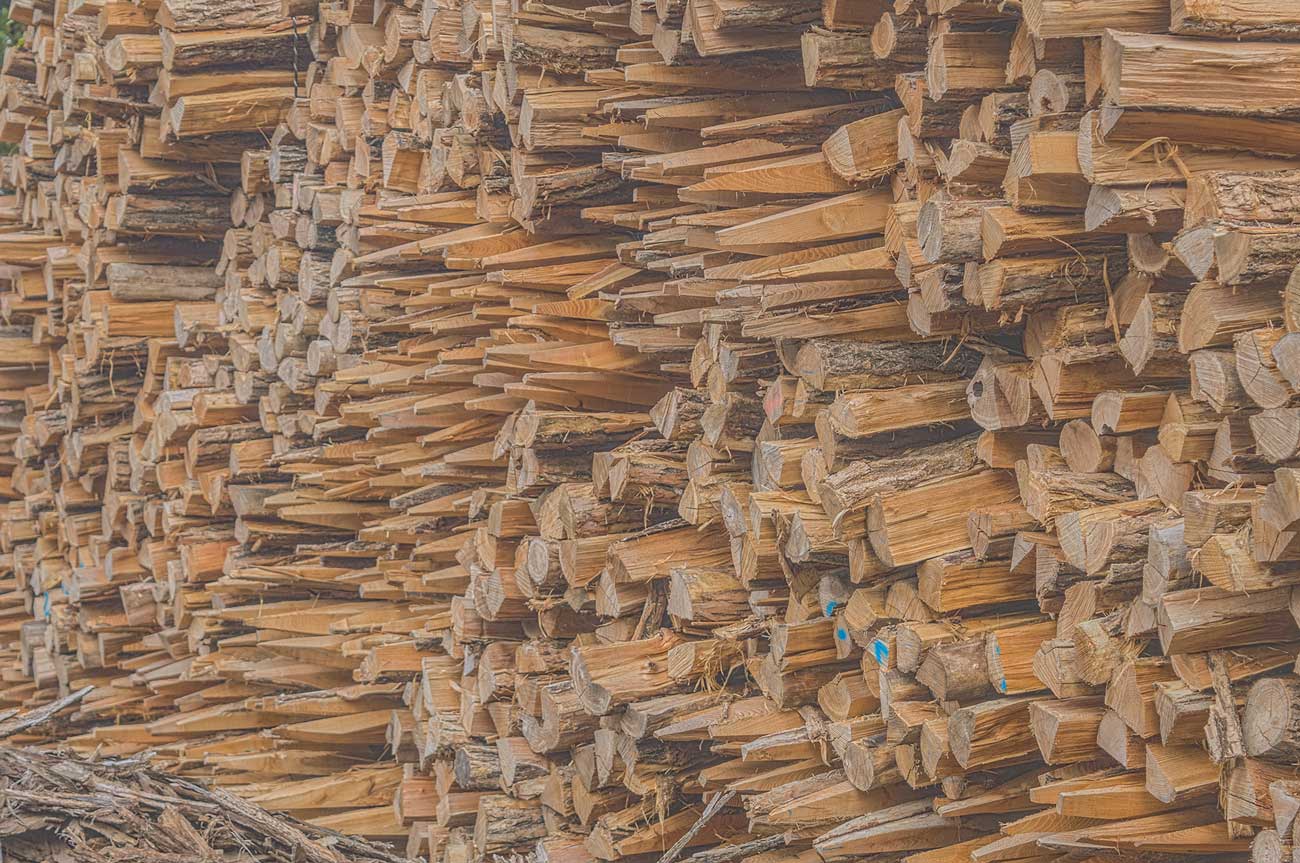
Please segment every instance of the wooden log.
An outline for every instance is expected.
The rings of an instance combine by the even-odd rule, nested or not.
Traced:
[[[111,263],[105,270],[111,296],[116,300],[135,301],[178,300],[193,301],[213,298],[222,281],[210,268],[158,265],[138,265],[127,263]]]
[[[1242,722],[1243,740],[1247,755],[1285,761],[1291,759],[1295,750],[1296,733],[1294,729],[1295,695],[1297,691],[1293,677],[1261,679],[1252,685],[1247,695]]]
[[[1086,36],[1101,36],[1108,28],[1140,33],[1160,33],[1169,30],[1170,10],[1163,3],[1147,2],[1134,4],[1109,2],[1098,5],[1082,3],[1077,0],[1028,0],[1024,5],[1025,21],[1033,34],[1040,39],[1076,38]]]
[[[954,757],[964,769],[1021,763],[1037,754],[1037,744],[1031,730],[1030,709],[1036,698],[1027,696],[987,701],[960,709],[953,714],[948,725],[949,740]],[[992,728],[1003,729],[998,735],[989,733]]]
[[[1171,5],[1171,32],[1188,35],[1260,39],[1288,39],[1300,25],[1294,14],[1256,2],[1226,2],[1222,0],[1176,0]]]
[[[1204,588],[1169,593],[1162,597],[1158,606],[1158,630],[1162,645],[1168,653],[1184,652],[1207,643],[1204,639],[1221,639],[1214,646],[1257,644],[1289,636],[1295,625],[1282,611],[1289,611],[1289,590],[1285,588],[1262,592],[1251,596],[1230,594],[1214,588]]]
[[[1246,76],[1254,76],[1278,61],[1276,46],[1266,43],[1233,43],[1229,48],[1235,59],[1231,67],[1210,71],[1209,64],[1221,48],[1213,43],[1170,36],[1110,32],[1103,36],[1101,70],[1103,88],[1110,100],[1117,105],[1200,110],[1215,110],[1238,114],[1277,114],[1289,110],[1290,101],[1284,91],[1288,85],[1283,78],[1264,72],[1268,87],[1262,90],[1253,90],[1249,99],[1243,100],[1233,85],[1240,85]],[[1208,74],[1189,78],[1178,73],[1193,67]],[[1210,91],[1221,95],[1205,98]]]

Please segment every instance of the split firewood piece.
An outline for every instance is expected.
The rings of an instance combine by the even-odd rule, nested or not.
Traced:
[[[1081,419],[1075,419],[1062,426],[1059,442],[1061,453],[1071,471],[1077,473],[1104,473],[1113,469],[1117,444],[1115,435],[1098,434],[1090,423]]]
[[[1226,489],[1222,490],[1196,490],[1188,492],[1184,497],[1181,508],[1184,514],[1185,524],[1184,541],[1189,548],[1198,548],[1206,543],[1212,535],[1232,532],[1250,520],[1252,504],[1262,493],[1256,489]]]
[[[1036,522],[1019,502],[977,508],[971,512],[968,518],[968,533],[973,554],[977,559],[984,560],[1006,552],[1019,532],[1037,526]]]
[[[1093,249],[1122,246],[1118,232],[1102,231],[1088,226],[1075,215],[1050,215],[1021,213],[1008,207],[991,207],[983,210],[981,223],[982,255],[985,260],[1014,255],[1051,254],[1058,252],[1064,247],[1076,250]]]
[[[1085,211],[1091,189],[1090,181],[1084,176],[1079,157],[1079,134],[1071,131],[1057,131],[1050,129],[1041,131],[1032,131],[1017,140],[1013,137],[1015,145],[1010,164],[1002,188],[1007,201],[1017,209],[1074,212]]]
[[[1233,170],[1265,172],[1295,168],[1289,159],[1269,156],[1248,156],[1243,160],[1225,158],[1224,152],[1195,146],[1195,136],[1190,136],[1189,145],[1179,148],[1177,166],[1167,156],[1166,145],[1160,140],[1132,147],[1120,136],[1108,136],[1102,130],[1108,119],[1097,112],[1089,112],[1080,121],[1078,152],[1081,170],[1089,182],[1104,186],[1153,186],[1185,184],[1194,173]],[[1203,207],[1184,214],[1183,226],[1186,231],[1198,231],[1208,226],[1209,220],[1202,215]],[[1215,246],[1214,236],[1204,236],[1203,241]],[[1189,187],[1188,197],[1194,194]]]
[[[1217,790],[1219,782],[1219,768],[1200,746],[1171,746],[1148,743],[1146,749],[1146,789],[1161,802],[1172,803],[1202,797]]]
[[[1290,588],[1283,588],[1265,591],[1255,594],[1232,594],[1216,588],[1200,588],[1164,594],[1158,604],[1158,630],[1162,646],[1167,654],[1191,652],[1237,645],[1257,644],[1292,639],[1297,625],[1290,612]]]
[[[1149,531],[1155,524],[1170,522],[1170,516],[1161,501],[1149,499],[1135,501],[1126,501],[1062,513],[1055,521],[1065,559],[1072,565],[1089,574],[1097,574],[1114,566],[1146,561]]]
[[[823,506],[833,521],[840,522],[851,512],[866,509],[880,494],[887,492],[898,493],[944,476],[960,476],[975,473],[980,469],[975,456],[976,437],[967,436],[953,441],[945,441],[892,458],[857,462],[825,479],[819,491]]]
[[[942,847],[960,838],[963,834],[957,820],[926,811],[930,801],[922,800],[884,808],[878,811],[849,821],[817,839],[814,847],[823,860],[845,859],[860,854],[864,849],[892,851],[922,851],[926,849]]]
[[[1021,499],[1030,515],[1041,524],[1049,527],[1054,525],[1059,517],[1068,513],[1100,506],[1130,502],[1135,497],[1131,484],[1120,475],[1113,473],[1075,473],[1068,470],[1068,466],[1064,464],[1035,469],[1027,458],[1017,463],[1016,474]]]
[[[1021,575],[1013,571],[1006,559],[978,560],[970,551],[957,551],[944,556],[927,560],[918,568],[918,596],[935,612],[950,612],[964,609],[1025,600],[1034,597],[1033,583],[1027,583]]]
[[[948,723],[948,734],[953,756],[965,770],[1023,763],[1038,756],[1038,747],[1031,728],[1030,714],[1031,706],[1037,699],[1031,695],[1010,698],[995,699],[960,709],[953,713]],[[998,734],[989,733],[992,728],[1000,729]]]
[[[981,231],[985,209],[1002,206],[1004,202],[997,199],[978,201],[932,199],[922,206],[917,221],[917,237],[925,260],[930,263],[961,263],[979,260],[983,246]]]
[[[1270,327],[1237,334],[1234,341],[1238,377],[1245,391],[1256,404],[1264,408],[1280,408],[1294,401],[1297,395],[1277,364],[1274,352],[1285,333]]]
[[[954,380],[888,389],[845,393],[836,398],[829,410],[829,424],[836,434],[856,438],[938,422],[957,422],[969,415],[966,400],[966,381]]]
[[[1063,701],[1047,700],[1032,702],[1030,709],[1030,725],[1044,760],[1049,764],[1070,763],[1093,759],[1102,754],[1097,745],[1097,731],[1105,711],[1101,698],[1095,695]]]
[[[1049,254],[992,260],[979,266],[977,278],[980,304],[989,309],[1044,309],[1105,295],[1107,280],[1118,278],[1123,272],[1117,259],[1103,254],[1085,253],[1079,254]]]
[[[1035,666],[1035,658],[1040,646],[1055,636],[1055,625],[1051,620],[1035,619],[1022,623],[998,628],[987,635],[986,642],[986,657],[990,681],[997,692],[1006,695],[1017,695],[1039,692],[1047,687],[1047,682],[1040,677]]]
[[[1286,103],[1286,97],[1271,91],[1252,94],[1252,98],[1244,102],[1234,97],[1229,104],[1188,98],[1190,93],[1217,84],[1228,84],[1260,62],[1273,62],[1277,55],[1267,53],[1274,47],[1265,43],[1252,43],[1252,48],[1238,55],[1238,64],[1229,72],[1214,72],[1194,81],[1182,76],[1174,87],[1172,82],[1148,88],[1136,84],[1133,76],[1143,70],[1160,78],[1159,68],[1182,68],[1215,55],[1221,48],[1216,44],[1174,36],[1158,36],[1139,33],[1121,34],[1112,31],[1103,36],[1103,84],[1108,96],[1118,104],[1180,109],[1220,109],[1236,114],[1259,113],[1267,115]],[[1269,85],[1280,86],[1283,82],[1272,78]]]
[[[1179,351],[1178,336],[1182,314],[1188,295],[1180,292],[1148,293],[1140,302],[1131,322],[1119,342],[1120,351],[1135,373],[1140,376],[1153,360],[1169,360]]]
[[[577,699],[596,716],[603,715],[618,706],[648,697],[665,694],[674,690],[678,684],[667,674],[667,656],[671,648],[682,642],[683,638],[665,630],[660,634],[639,641],[605,647],[591,647],[574,653],[571,668]]]
[[[1093,185],[1084,212],[1084,225],[1089,230],[1121,231],[1131,234],[1163,234],[1180,230],[1184,226],[1186,187],[1177,183],[1167,185],[1119,186]]]
[[[1155,703],[1156,685],[1163,681],[1171,681],[1177,679],[1168,661],[1160,657],[1130,659],[1116,669],[1106,690],[1106,703],[1132,732],[1145,739],[1157,735],[1159,730],[1159,717]]]
[[[1023,5],[1026,22],[1032,33],[1039,39],[1070,38],[1101,35],[1107,29],[1114,28],[1140,33],[1162,33],[1168,31],[1170,10],[1163,4],[1155,2],[1129,3],[1108,2],[1098,6],[1082,4],[1074,0],[1029,0]]]
[[[971,541],[966,526],[968,514],[975,504],[1008,503],[1017,495],[1016,482],[1006,471],[983,471],[929,482],[905,491],[892,490],[877,495],[871,503],[867,516],[867,529],[873,550],[888,567],[916,563],[951,552],[967,549]],[[929,501],[928,517],[922,519],[914,518],[921,500]]]
[[[863,183],[873,181],[893,171],[899,162],[896,129],[904,114],[902,108],[883,112],[843,126],[822,143],[822,150],[830,167],[839,176],[851,183]]]
[[[981,427],[990,431],[1017,429],[1030,425],[1037,419],[1046,419],[1046,412],[1040,399],[1034,397],[1032,384],[1034,368],[1032,363],[990,357],[984,360],[971,378],[967,391],[967,398],[972,417]]]
[[[873,91],[887,90],[893,86],[895,74],[909,70],[906,65],[877,61],[873,54],[869,33],[837,32],[814,27],[802,34],[801,43],[805,84],[810,87],[830,87],[838,89]]]
[[[926,67],[926,86],[932,98],[942,101],[950,92],[955,97],[970,98],[1004,87],[1006,62],[1010,52],[1011,38],[1008,33],[985,33],[950,31],[931,41]]]

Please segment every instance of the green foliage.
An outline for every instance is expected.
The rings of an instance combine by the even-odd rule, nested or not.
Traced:
[[[9,0],[0,0],[0,60],[2,60],[6,49],[10,46],[20,44],[23,36],[23,29],[20,24],[9,17]]]
[[[10,46],[21,44],[23,36],[23,26],[9,17],[9,0],[0,0],[0,62],[2,62],[6,51]],[[0,144],[0,155],[8,155],[16,150],[15,144]]]

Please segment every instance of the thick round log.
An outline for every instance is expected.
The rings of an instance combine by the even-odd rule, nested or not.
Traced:
[[[1278,761],[1293,763],[1300,757],[1300,678],[1289,676],[1261,679],[1253,684],[1248,692],[1242,718],[1243,741],[1248,755]]]
[[[1080,419],[1068,421],[1062,428],[1060,438],[1060,449],[1071,471],[1079,473],[1099,473],[1112,471],[1114,464],[1117,444],[1115,436],[1098,434],[1088,421]]]
[[[886,11],[875,24],[871,31],[870,45],[873,56],[878,60],[888,60],[899,63],[922,64],[926,63],[928,52],[928,31],[918,20]]]
[[[1086,101],[1084,81],[1082,74],[1058,72],[1051,69],[1040,69],[1034,75],[1029,86],[1029,111],[1031,116],[1059,114],[1080,110]]]

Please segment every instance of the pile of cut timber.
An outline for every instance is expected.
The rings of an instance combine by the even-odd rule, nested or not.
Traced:
[[[27,34],[0,67],[0,140],[16,145],[0,174],[0,523],[0,706],[33,707],[91,686],[72,717],[26,738],[155,764],[325,829],[391,842],[434,863],[527,859],[539,863],[826,863],[867,858],[915,863],[1040,863],[1105,856],[1291,863],[1300,792],[1300,368],[1300,6],[1275,0],[579,0],[13,0]]]
[[[145,769],[136,759],[89,761],[0,746],[0,796],[5,802],[5,815],[0,821],[0,836],[6,859],[15,863],[208,863],[226,859],[243,863],[410,863],[382,847],[358,839],[334,834],[289,818],[273,815],[229,792],[200,785]]]

